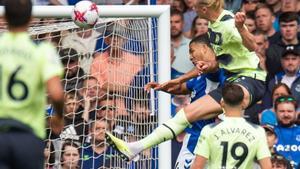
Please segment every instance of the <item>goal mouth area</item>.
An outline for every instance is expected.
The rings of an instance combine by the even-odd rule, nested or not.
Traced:
[[[170,80],[170,57],[165,57],[170,55],[170,22],[169,6],[125,6],[100,6],[100,18],[94,28],[90,29],[81,29],[76,26],[70,18],[72,6],[57,6],[49,7],[35,6],[33,10],[33,16],[40,19],[33,21],[29,29],[29,33],[38,44],[41,40],[55,43],[59,53],[61,49],[70,48],[75,48],[79,55],[80,64],[87,76],[80,78],[62,79],[65,81],[80,80],[74,84],[76,85],[82,80],[89,79],[91,65],[96,53],[104,53],[105,50],[117,49],[116,52],[110,52],[109,58],[113,58],[119,63],[114,65],[106,64],[101,64],[110,68],[118,65],[121,61],[111,56],[120,52],[127,52],[126,58],[131,58],[126,64],[135,68],[131,69],[120,69],[114,73],[114,76],[105,76],[111,81],[108,83],[102,83],[101,87],[106,86],[104,92],[93,98],[100,98],[105,97],[102,102],[108,102],[112,97],[116,100],[109,106],[103,105],[95,106],[95,111],[104,111],[106,121],[114,119],[117,123],[114,128],[117,135],[126,140],[131,141],[145,137],[150,132],[158,125],[170,117],[170,95],[160,92],[158,93],[150,92],[150,99],[143,91],[143,87],[149,80],[161,83]],[[138,163],[135,163],[136,168],[163,168],[167,169],[172,167],[165,161],[170,161],[170,144],[166,143],[156,148],[152,149],[144,154]],[[82,37],[87,34],[91,29],[95,33],[96,41],[101,40],[99,48],[92,49],[89,47],[85,49],[86,42],[74,45],[72,38],[78,33]],[[56,159],[54,165],[60,165],[62,157],[61,142],[61,138],[52,138],[49,134],[47,140],[53,143],[55,148],[52,152]],[[105,46],[104,39],[109,36],[116,38],[115,34],[121,37],[123,45],[120,44],[118,39],[115,46]],[[116,156],[117,160],[112,163],[120,168],[129,168],[130,164],[125,163]],[[108,112],[112,110],[115,111],[130,112],[130,116],[122,114],[118,117],[111,117]],[[80,93],[85,87],[76,89],[78,93],[75,97],[79,98],[78,103],[82,103],[87,99],[81,98]],[[72,128],[65,128],[64,134],[71,134],[71,138],[75,138]],[[107,31],[106,26],[109,23],[113,23],[115,31]],[[0,33],[7,31],[4,23],[0,21]],[[134,56],[141,56],[142,65],[136,61]],[[67,42],[62,42],[61,37],[66,37],[72,35]],[[107,74],[111,70],[104,70],[97,75]],[[138,110],[137,106],[142,106],[148,110],[145,111]],[[71,120],[75,127],[81,124],[75,124],[76,119],[72,118]],[[81,142],[80,149],[88,147]],[[71,59],[67,60],[66,65],[71,65]],[[149,119],[145,119],[145,114],[151,115]],[[0,15],[3,14],[3,7],[0,7]],[[125,79],[125,77],[130,75],[135,77]],[[76,116],[83,112],[75,112]],[[50,112],[47,118],[52,117]],[[91,138],[91,133],[86,136]],[[49,112],[53,111],[50,106]],[[63,18],[61,19],[50,19],[52,18]],[[133,118],[139,121],[132,121]],[[60,59],[68,58],[64,56]],[[96,113],[91,116],[96,117]],[[119,101],[123,99],[127,101]],[[123,75],[122,77],[116,75]]]

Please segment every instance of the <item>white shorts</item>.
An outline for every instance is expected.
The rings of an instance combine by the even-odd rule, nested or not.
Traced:
[[[188,169],[190,168],[195,157],[195,155],[194,155],[188,150],[187,145],[189,140],[190,134],[186,133],[185,137],[184,138],[182,146],[180,151],[176,162],[175,165],[174,169]]]

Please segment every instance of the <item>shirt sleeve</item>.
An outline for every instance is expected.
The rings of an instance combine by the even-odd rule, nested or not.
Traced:
[[[194,151],[194,154],[202,156],[208,159],[209,159],[210,154],[209,143],[209,130],[208,126],[205,126],[201,132],[201,134],[198,140],[196,147]]]
[[[56,49],[49,43],[41,43],[39,47],[40,50],[39,51],[42,56],[42,63],[41,67],[42,71],[42,78],[44,82],[48,81],[51,78],[55,76],[60,76],[60,78],[63,74],[63,66],[58,56]]]
[[[259,132],[261,137],[258,141],[257,153],[256,156],[258,160],[260,160],[267,157],[271,157],[270,151],[268,147],[266,136],[266,134],[263,128],[260,127],[260,131]]]
[[[194,84],[195,80],[195,78],[191,79],[186,82],[186,86],[189,91],[192,91],[193,89]]]

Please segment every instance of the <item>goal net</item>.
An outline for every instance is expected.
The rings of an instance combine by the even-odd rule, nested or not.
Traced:
[[[109,147],[105,139],[105,131],[108,130],[118,137],[129,142],[138,140],[146,136],[157,127],[159,120],[164,120],[159,115],[159,109],[163,110],[159,105],[160,94],[144,91],[144,85],[151,81],[161,81],[160,72],[169,73],[169,65],[162,66],[158,64],[159,59],[158,44],[158,19],[146,17],[124,18],[102,18],[92,29],[80,29],[68,18],[35,18],[32,22],[29,30],[33,40],[37,43],[47,41],[55,45],[59,56],[64,66],[64,75],[62,81],[65,94],[64,112],[65,126],[62,132],[56,133],[51,130],[51,126],[47,125],[47,137],[45,141],[45,168],[113,168],[146,169],[162,168],[163,164],[158,157],[162,155],[161,150],[157,147],[142,152],[138,161],[124,162],[119,156],[116,151]],[[48,121],[54,113],[50,102],[46,109]],[[5,23],[1,22],[0,28],[1,32],[5,31]],[[168,98],[162,95],[165,99],[165,105],[170,108]],[[169,58],[165,58],[166,62],[168,64]],[[166,68],[163,72],[160,67]],[[164,81],[169,80],[165,77]]]
[[[105,139],[105,131],[109,131],[118,137],[129,142],[138,140],[146,136],[162,122],[170,117],[170,97],[164,93],[145,92],[144,85],[151,81],[166,82],[170,77],[170,66],[169,7],[132,6],[122,7],[116,7],[112,6],[100,8],[103,15],[112,17],[101,18],[92,29],[80,29],[68,18],[71,11],[71,6],[45,7],[38,6],[33,9],[36,17],[31,23],[29,31],[33,40],[37,43],[45,41],[52,43],[57,48],[57,52],[64,67],[64,75],[62,81],[65,99],[64,108],[64,117],[65,125],[63,131],[57,134],[52,131],[51,126],[47,125],[47,137],[45,141],[45,168],[115,168],[142,169],[170,168],[170,147],[167,142],[162,146],[152,148],[141,153],[139,160],[128,163],[122,160],[114,149],[110,148]],[[54,113],[50,100],[46,108],[46,120],[50,119]],[[6,24],[0,20],[0,32],[6,31]],[[127,17],[134,16],[134,18]]]
[[[65,129],[57,136],[53,136],[50,129],[48,140],[53,142],[57,151],[55,165],[66,165],[62,162],[64,159],[62,144],[67,140],[78,144],[81,150],[79,164],[80,168],[85,168],[89,167],[96,168],[101,167],[124,168],[156,168],[157,164],[157,156],[156,149],[148,150],[142,153],[139,161],[130,163],[123,162],[115,151],[106,146],[104,135],[104,131],[109,130],[115,135],[127,141],[133,141],[140,139],[148,134],[157,126],[157,111],[155,108],[155,96],[151,98],[150,94],[146,93],[143,88],[146,83],[156,79],[156,64],[157,48],[150,43],[155,41],[157,37],[153,31],[156,27],[155,22],[150,24],[148,18],[141,18],[137,19],[107,19],[99,23],[92,29],[69,28],[73,25],[73,21],[64,21],[56,23],[46,24],[44,29],[53,31],[44,33],[45,35],[39,33],[35,35],[37,41],[44,40],[50,40],[57,45],[58,52],[65,67],[65,75],[63,81],[65,92],[65,114],[66,120]],[[39,29],[44,26],[32,27],[33,32]],[[50,28],[48,26],[55,26],[60,29]]]

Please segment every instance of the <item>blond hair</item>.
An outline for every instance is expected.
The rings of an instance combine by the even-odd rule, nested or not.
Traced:
[[[224,8],[224,0],[198,0],[197,5],[198,5],[206,6],[214,10],[217,10],[218,11]]]

